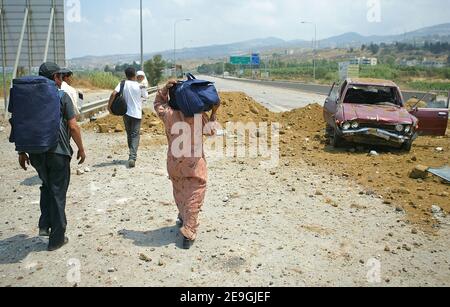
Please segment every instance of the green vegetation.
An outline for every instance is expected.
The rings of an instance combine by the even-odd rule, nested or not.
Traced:
[[[75,73],[76,82],[79,87],[83,87],[84,86],[97,88],[104,89],[114,89],[121,80],[121,78],[115,75],[110,72],[89,72],[79,73]]]
[[[156,86],[161,82],[163,74],[163,71],[167,64],[163,59],[161,55],[155,55],[152,59],[144,63],[144,70],[147,76],[149,83],[150,86]]]

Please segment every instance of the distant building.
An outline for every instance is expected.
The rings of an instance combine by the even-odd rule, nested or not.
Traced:
[[[290,56],[288,55],[292,55],[296,52],[292,49],[288,50],[285,50],[285,55]]]
[[[356,65],[373,66],[377,66],[378,62],[378,59],[376,58],[356,57],[356,58],[350,60],[350,64],[352,65]]]
[[[413,67],[417,67],[419,66],[429,68],[442,68],[446,66],[446,64],[445,63],[433,60],[428,60],[425,58],[424,57],[423,61],[417,60],[401,60],[399,64],[402,66]]]
[[[427,60],[425,57],[422,63],[423,68],[424,67],[431,68],[443,68],[445,67],[445,63],[432,60]]]
[[[401,65],[399,66],[414,67],[419,66],[421,62],[417,60],[401,60],[399,64]]]

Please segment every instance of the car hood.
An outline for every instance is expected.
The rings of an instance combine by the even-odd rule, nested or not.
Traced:
[[[343,115],[345,121],[358,120],[365,122],[376,122],[392,124],[400,123],[405,124],[413,124],[413,119],[411,114],[404,108],[399,108],[391,106],[373,105],[349,104],[343,104]]]

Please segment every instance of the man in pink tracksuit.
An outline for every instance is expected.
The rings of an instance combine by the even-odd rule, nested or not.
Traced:
[[[169,81],[163,89],[158,92],[154,104],[155,110],[157,114],[164,123],[169,144],[169,148],[167,162],[168,172],[173,185],[173,193],[179,212],[179,220],[183,237],[183,248],[188,249],[192,246],[197,236],[199,225],[198,220],[199,214],[205,198],[207,182],[207,164],[204,156],[203,145],[203,134],[210,135],[215,135],[214,124],[216,120],[216,114],[219,106],[213,108],[210,119],[205,113],[198,115],[194,118],[187,117],[180,111],[172,109],[169,105],[169,89],[176,85],[176,81]],[[184,128],[188,128],[190,132],[185,135],[188,139],[182,146],[191,145],[190,147],[180,148],[179,140],[186,131],[177,127]]]

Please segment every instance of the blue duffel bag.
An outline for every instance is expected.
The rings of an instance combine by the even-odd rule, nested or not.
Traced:
[[[10,95],[10,101],[8,110],[12,115],[10,121],[12,129],[11,131],[10,142],[15,143],[16,151],[36,154],[46,152],[57,146],[59,139],[59,132],[61,121],[61,97],[63,92],[59,90],[53,81],[41,76],[30,76],[13,80],[13,85]]]
[[[177,82],[179,83],[170,90],[170,106],[174,109],[179,110],[187,117],[194,117],[195,115],[210,111],[217,105],[220,104],[220,98],[213,82],[201,80],[197,80],[192,74],[187,74],[188,81]]]

